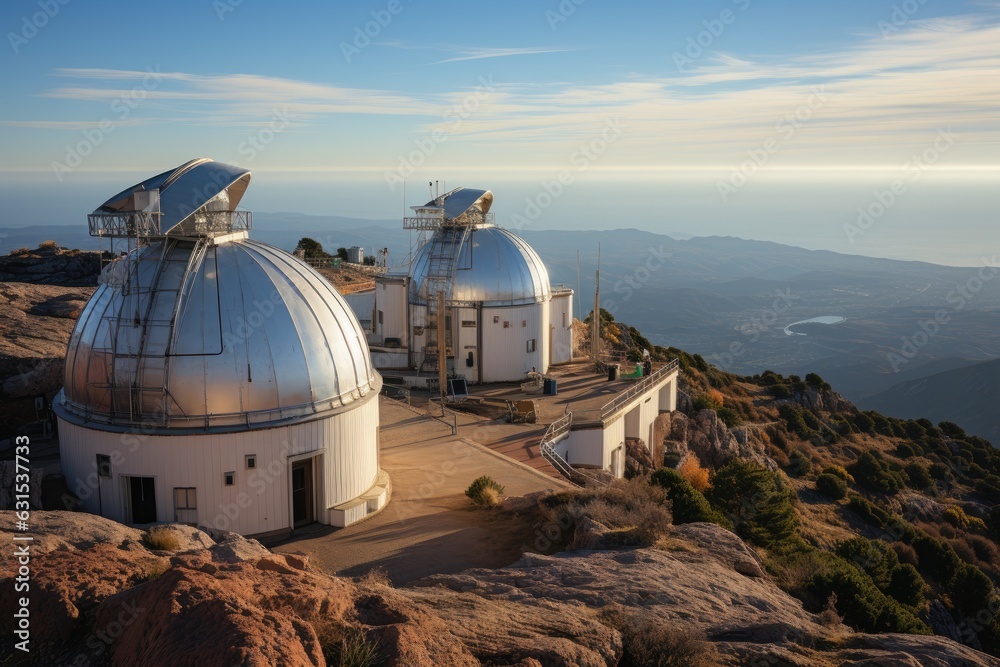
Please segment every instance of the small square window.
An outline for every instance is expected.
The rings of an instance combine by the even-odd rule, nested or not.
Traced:
[[[235,471],[225,472],[224,474],[225,486],[231,486],[235,485]]]
[[[99,454],[96,456],[97,462],[97,468],[98,476],[108,478],[112,477],[111,468],[111,460],[109,455],[103,455]]]
[[[526,320],[522,320],[522,328],[525,328],[526,326]]]
[[[246,469],[256,469],[256,455],[251,454],[245,456],[245,465]]]
[[[493,323],[496,324],[500,322],[499,316],[494,316],[493,319]]]
[[[503,324],[503,328],[505,328],[505,329],[510,327],[510,325],[509,321],[504,321]]]
[[[536,348],[536,339],[529,339],[527,342],[527,353],[531,353],[535,352]]]

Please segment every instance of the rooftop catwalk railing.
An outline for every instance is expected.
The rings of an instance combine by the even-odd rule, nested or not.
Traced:
[[[641,394],[658,382],[665,376],[677,370],[679,365],[678,360],[674,359],[637,382],[602,407],[601,412],[601,420],[605,421],[629,403],[632,399]]]

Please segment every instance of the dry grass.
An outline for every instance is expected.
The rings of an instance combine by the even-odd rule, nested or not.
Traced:
[[[572,496],[570,503],[572,514],[586,516],[612,530],[614,542],[630,546],[652,546],[669,533],[672,525],[672,516],[668,509],[666,493],[662,488],[650,485],[640,479],[617,481],[609,487],[581,492]]]
[[[179,549],[180,545],[180,538],[177,532],[169,528],[158,527],[154,527],[144,534],[143,541],[148,549],[158,551],[173,551]]]
[[[47,250],[56,249],[58,246],[55,240],[47,240],[42,242],[38,245],[38,249]]]
[[[379,642],[368,638],[363,629],[347,625],[341,621],[328,617],[312,620],[312,625],[326,660],[326,664],[332,667],[373,667],[381,663],[383,659],[379,649]]]
[[[679,466],[678,471],[696,490],[703,492],[707,490],[711,487],[709,471],[701,466],[700,461],[694,455],[689,455]]]
[[[153,563],[141,573],[136,575],[134,579],[136,585],[156,579],[170,569],[170,563],[166,560],[160,560]]]
[[[714,403],[718,404],[720,407],[725,405],[725,396],[722,392],[717,389],[711,388],[706,392],[709,399]]]
[[[356,579],[356,583],[360,586],[365,587],[375,587],[392,588],[393,586],[386,570],[381,567],[375,567]]]
[[[818,615],[818,619],[821,625],[830,628],[839,626],[843,621],[844,617],[838,614],[836,609],[837,597],[835,593],[831,592],[824,608]]]
[[[603,615],[602,621],[620,631],[623,637],[624,656],[621,664],[636,667],[714,667],[721,664],[721,656],[713,644],[707,640],[703,634],[692,628],[668,624],[658,620],[646,618],[637,614],[625,615],[612,613]]]
[[[505,487],[488,476],[485,475],[478,478],[472,482],[465,492],[466,496],[469,497],[476,506],[482,508],[492,508],[497,507],[502,503]]]

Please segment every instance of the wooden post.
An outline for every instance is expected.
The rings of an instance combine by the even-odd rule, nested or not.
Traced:
[[[437,295],[437,333],[439,389],[442,400],[447,394],[447,357],[445,327],[446,320],[445,313],[445,296],[443,291],[439,291]]]

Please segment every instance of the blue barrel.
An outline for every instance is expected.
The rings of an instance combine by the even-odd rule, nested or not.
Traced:
[[[557,380],[553,378],[545,378],[543,382],[543,394],[548,395],[557,395]]]

